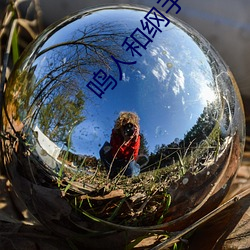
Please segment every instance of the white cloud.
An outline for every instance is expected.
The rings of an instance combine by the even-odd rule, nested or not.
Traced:
[[[141,79],[143,80],[147,77],[143,74],[142,74],[140,70],[137,70],[138,73]]]
[[[160,126],[157,126],[155,129],[155,138],[158,138],[164,136],[168,134],[167,132],[168,131],[164,129]]]
[[[128,75],[127,78],[124,72],[122,75],[122,80],[126,82],[129,82],[130,78]]]
[[[216,95],[212,87],[209,87],[212,81],[212,78],[211,80],[207,78],[208,74],[204,74],[200,72],[191,72],[191,76],[195,81],[195,83],[197,87],[198,90],[199,88],[199,93],[198,97],[202,104],[206,105],[208,101],[209,102],[213,102],[215,100],[216,96]]]
[[[183,107],[185,104],[185,100],[183,96],[182,97],[182,101]]]
[[[158,53],[157,49],[151,49],[150,52],[151,56],[157,56],[158,54]]]
[[[180,69],[176,72],[178,73],[174,73],[175,79],[175,84],[172,89],[175,95],[178,95],[182,89],[182,92],[185,88],[185,78],[183,73]]]
[[[158,62],[154,69],[153,68],[152,73],[158,80],[159,81],[164,81],[166,78],[169,72],[167,65],[161,58],[158,58]]]
[[[149,65],[147,61],[145,59],[141,62],[145,65],[148,66]]]

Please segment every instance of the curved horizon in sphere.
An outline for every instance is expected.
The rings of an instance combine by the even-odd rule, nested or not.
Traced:
[[[159,229],[167,226],[169,221],[175,221],[178,229],[178,219],[196,209],[216,207],[226,193],[239,164],[244,144],[245,129],[242,103],[233,75],[217,53],[204,38],[190,27],[156,8],[149,9],[141,7],[114,6],[85,10],[65,19],[45,31],[27,48],[13,71],[5,92],[5,113],[3,120],[6,136],[11,135],[19,140],[16,152],[8,151],[8,145],[5,144],[6,155],[17,155],[18,163],[11,156],[6,164],[6,168],[16,189],[25,188],[21,195],[31,212],[56,231],[56,225],[66,221],[70,231],[74,231],[71,226],[77,227],[82,234],[86,234],[89,230],[98,233],[117,228],[126,231],[132,228],[142,228]],[[109,144],[115,123],[122,111],[138,116],[137,130],[141,140],[138,155],[146,160],[143,164],[135,157],[140,170],[137,176],[126,176],[122,170],[114,179],[109,178],[110,171],[104,168],[100,153],[104,145]],[[51,209],[44,213],[40,207],[42,201],[47,199],[45,194],[51,187],[59,204],[63,204],[64,209],[57,217],[53,213],[58,205],[51,203]],[[213,206],[205,204],[207,195],[215,195]],[[172,197],[169,211],[165,210],[169,197]],[[198,190],[202,193],[193,200],[194,190]],[[117,157],[116,153],[109,162],[111,167]],[[27,180],[26,185],[20,186],[20,180]],[[183,200],[193,202],[183,206]],[[103,225],[97,230],[99,222]]]

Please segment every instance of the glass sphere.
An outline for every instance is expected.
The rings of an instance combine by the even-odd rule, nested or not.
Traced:
[[[232,73],[210,44],[195,30],[157,8],[113,6],[86,10],[69,17],[44,31],[25,51],[13,71],[5,91],[5,111],[3,117],[5,140],[6,168],[14,187],[33,215],[52,230],[60,234],[83,240],[86,246],[96,244],[92,237],[98,237],[98,244],[107,240],[116,246],[124,245],[125,238],[132,239],[147,232],[164,230],[173,231],[186,227],[216,207],[224,198],[239,165],[244,144],[245,125],[241,98]]]

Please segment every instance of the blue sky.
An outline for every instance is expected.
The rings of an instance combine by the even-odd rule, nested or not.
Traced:
[[[208,102],[212,102],[216,97],[215,80],[212,73],[209,59],[195,42],[192,37],[188,35],[181,29],[171,23],[162,32],[157,34],[146,50],[140,49],[142,56],[133,56],[122,48],[121,43],[129,33],[124,32],[124,37],[118,37],[118,41],[100,40],[98,45],[116,49],[121,52],[120,57],[127,62],[137,61],[137,63],[131,66],[122,64],[122,81],[119,81],[118,67],[110,58],[110,53],[103,54],[109,69],[99,65],[89,65],[88,59],[84,64],[84,58],[91,54],[85,54],[82,49],[80,71],[70,78],[76,81],[86,97],[83,114],[86,119],[73,130],[72,137],[72,151],[84,155],[94,155],[98,157],[99,149],[105,141],[109,141],[114,122],[120,111],[133,111],[139,115],[141,131],[147,140],[150,153],[158,145],[171,143],[177,138],[182,139],[189,129],[193,127]],[[103,23],[103,32],[116,32],[120,33],[126,28],[132,31],[140,25],[140,20],[146,14],[133,11],[126,11],[118,20],[119,12],[113,19],[117,19],[118,24],[114,25],[114,20],[108,19],[113,11],[99,14],[98,24]],[[95,15],[90,15],[66,26],[54,35],[45,43],[44,48],[48,46],[74,38],[82,34],[82,30],[87,28],[95,20]],[[101,100],[85,86],[93,76],[81,72],[96,72],[101,68],[109,75],[117,79],[117,86],[114,90],[108,89]],[[50,51],[37,60],[36,78],[40,78],[49,71],[49,61],[55,63],[54,52]],[[59,48],[57,55],[62,57],[55,64],[63,66],[67,61],[71,60],[74,53],[71,46],[68,53],[67,48]],[[105,27],[111,27],[115,30],[105,30]],[[78,32],[71,32],[72,29]],[[130,14],[130,19],[126,18]],[[77,54],[75,59],[77,62]]]
[[[148,49],[143,53],[142,57],[137,57],[137,64],[132,66],[122,65],[123,73],[123,80],[118,82],[118,86],[113,90],[108,90],[101,100],[89,92],[90,101],[86,103],[86,116],[87,120],[77,128],[73,134],[75,143],[74,147],[77,151],[83,149],[82,142],[86,143],[86,152],[93,153],[96,149],[96,153],[105,140],[109,140],[114,121],[117,117],[120,111],[134,111],[139,115],[140,119],[141,132],[144,134],[149,146],[150,152],[154,151],[156,145],[167,144],[173,142],[175,138],[183,139],[184,135],[196,122],[207,103],[213,101],[215,97],[214,89],[209,85],[213,85],[213,78],[208,59],[193,41],[182,30],[169,27],[170,32],[159,35]],[[115,75],[117,70],[113,64],[109,73]],[[126,60],[132,62],[132,56]],[[179,39],[179,43],[175,43],[176,39]]]

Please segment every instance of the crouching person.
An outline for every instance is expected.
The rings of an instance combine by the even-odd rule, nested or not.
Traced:
[[[139,119],[138,115],[132,112],[121,112],[119,116],[116,120],[111,136],[110,143],[106,142],[104,144],[100,151],[100,156],[102,161],[105,166],[107,171],[108,177],[112,179],[118,175],[124,174],[126,176],[130,177],[139,175],[140,171],[140,165],[136,163],[139,151],[140,145],[140,134]]]

